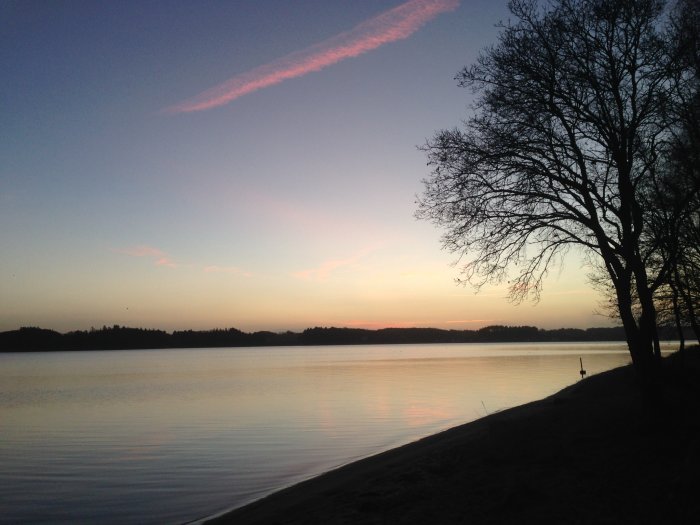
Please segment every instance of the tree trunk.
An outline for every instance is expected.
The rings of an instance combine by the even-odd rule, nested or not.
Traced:
[[[680,289],[680,293],[686,307],[691,325],[697,341],[700,345],[700,327],[697,320],[691,295],[687,288],[688,284],[686,280],[685,287],[680,278],[677,265],[675,268],[674,277]]]
[[[683,359],[683,355],[685,347],[685,339],[679,302],[679,295],[678,290],[673,280],[669,280],[672,293],[672,300],[674,316],[679,338],[679,352],[681,356],[681,362]]]
[[[660,363],[661,357],[657,326],[657,318],[653,295],[649,287],[645,268],[643,264],[640,260],[634,271],[636,290],[641,309],[641,313],[639,321],[639,327],[644,339],[650,342],[649,352],[651,352],[655,359]]]
[[[639,378],[642,389],[646,393],[653,393],[658,385],[658,363],[654,356],[654,330],[649,325],[649,313],[644,311],[644,305],[638,325],[632,309],[631,285],[630,278],[623,279],[615,283],[619,313],[622,321],[633,365]]]

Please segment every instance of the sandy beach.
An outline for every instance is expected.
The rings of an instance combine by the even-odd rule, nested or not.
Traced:
[[[697,494],[700,459],[698,448],[700,433],[700,351],[686,352],[684,367],[676,355],[665,360],[663,398],[653,403],[641,396],[631,367],[620,368],[585,379],[551,397],[501,412],[345,466],[279,492],[251,504],[206,521],[210,524],[423,523],[698,523],[700,519],[700,499]]]

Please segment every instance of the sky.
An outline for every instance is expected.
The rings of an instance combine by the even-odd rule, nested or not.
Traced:
[[[339,0],[127,1],[123,2],[3,0],[0,9],[0,331],[31,325],[65,331],[115,324],[168,330],[234,327],[244,330],[298,330],[319,325],[372,328],[423,326],[473,330],[490,324],[533,325],[545,328],[604,326],[611,322],[598,314],[600,297],[590,289],[579,253],[568,256],[563,267],[550,272],[539,303],[510,304],[505,285],[485,287],[478,293],[457,283],[456,255],[442,250],[439,229],[415,218],[416,200],[430,171],[420,147],[440,129],[457,127],[469,114],[473,94],[457,85],[453,77],[498,38],[497,22],[509,19],[505,0]]]

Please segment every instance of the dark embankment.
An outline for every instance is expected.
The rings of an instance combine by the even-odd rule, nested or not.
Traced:
[[[611,523],[700,523],[700,501],[697,481],[700,470],[700,351],[686,352],[684,368],[676,355],[665,360],[663,395],[656,403],[642,397],[635,383],[634,373],[629,366],[591,377],[551,397],[493,415],[327,473],[207,522],[239,524],[420,523]]]

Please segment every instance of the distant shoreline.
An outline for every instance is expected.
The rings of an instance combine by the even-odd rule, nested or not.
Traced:
[[[10,331],[0,332],[0,352],[16,352],[147,349],[286,346],[317,346],[340,345],[475,343],[517,343],[626,341],[623,327],[541,329],[533,326],[490,326],[475,330],[450,330],[431,328],[389,328],[373,330],[352,328],[320,327],[310,328],[300,332],[284,332],[278,333],[266,331],[247,333],[234,328],[199,331],[190,330],[167,332],[161,330],[123,327],[116,325],[111,327],[63,333],[35,327],[26,327]],[[676,340],[678,335],[674,329],[660,329],[661,340]]]
[[[298,332],[279,332],[261,331],[249,333],[233,328],[198,331],[189,330],[168,332],[162,330],[124,327],[116,325],[87,331],[60,332],[36,327],[25,327],[15,330],[0,332],[0,352],[66,351],[71,350],[118,350],[141,349],[233,347],[355,345],[386,344],[549,342],[625,341],[625,335],[622,327],[577,329],[567,328],[545,330],[532,326],[512,326],[494,325],[475,330],[451,330],[432,328],[389,328],[373,330],[352,328],[320,327],[311,328]],[[661,334],[662,339],[676,339],[675,331],[669,330],[667,334]]]

